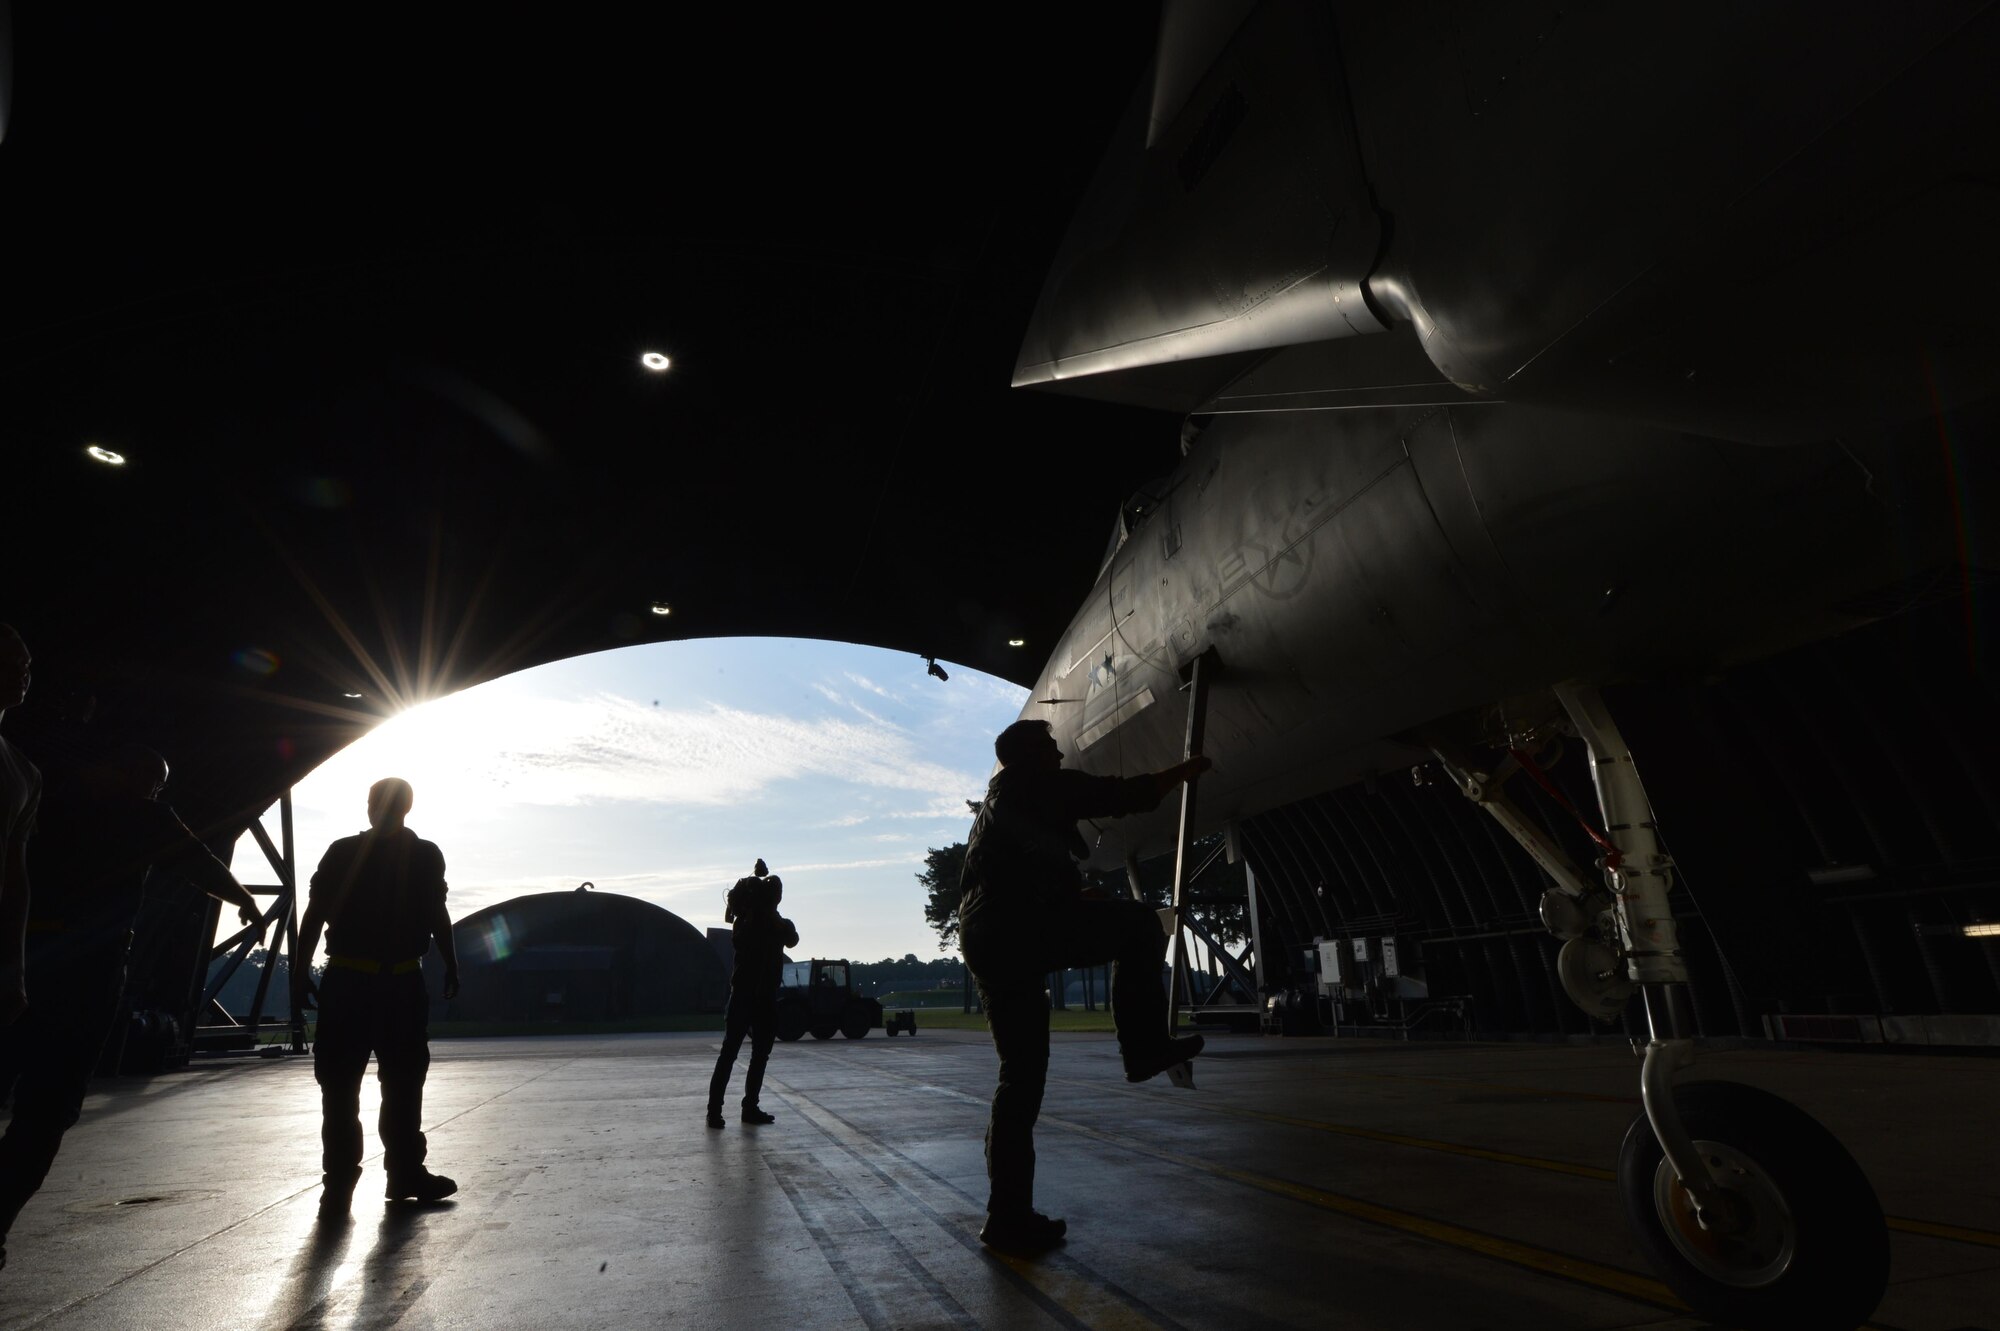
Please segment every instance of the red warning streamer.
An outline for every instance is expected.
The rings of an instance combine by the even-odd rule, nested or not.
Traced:
[[[1528,753],[1518,748],[1510,748],[1509,753],[1524,770],[1563,808],[1569,812],[1594,843],[1604,851],[1603,863],[1606,869],[1617,869],[1622,862],[1622,852],[1610,839],[1584,816],[1559,788],[1545,770],[1538,765]]]

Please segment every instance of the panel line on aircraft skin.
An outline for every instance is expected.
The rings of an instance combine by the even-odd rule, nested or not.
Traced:
[[[822,1136],[905,1199],[925,1217],[971,1253],[998,1264],[1018,1291],[1071,1331],[1086,1331],[1090,1328],[1154,1328],[1160,1331],[1184,1331],[1188,1329],[1068,1254],[1053,1251],[1031,1261],[985,1248],[965,1225],[936,1210],[904,1182],[893,1177],[818,1120],[821,1114],[974,1207],[982,1205],[976,1198],[884,1140],[811,1097],[796,1086],[771,1077],[765,1084],[782,1088],[782,1099]],[[1083,1322],[1072,1310],[1089,1313],[1092,1320]]]
[[[1214,408],[1204,413],[1212,415],[1253,415],[1298,414],[1314,412],[1369,411],[1405,409],[1445,405],[1454,407],[1469,406],[1507,405],[1504,399],[1467,399],[1453,398],[1447,401],[1424,399],[1310,406],[1292,405],[1276,407],[1254,407]]]

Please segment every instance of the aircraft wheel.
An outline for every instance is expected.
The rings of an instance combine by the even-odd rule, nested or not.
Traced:
[[[1883,1296],[1889,1268],[1888,1234],[1879,1203],[1863,1171],[1832,1134],[1799,1108],[1774,1095],[1734,1082],[1694,1082],[1675,1087],[1676,1102],[1690,1135],[1743,1222],[1733,1235],[1704,1228],[1686,1191],[1680,1185],[1642,1111],[1629,1128],[1621,1149],[1617,1182],[1637,1243],[1668,1285],[1704,1318],[1743,1328],[1851,1328],[1867,1321]]]

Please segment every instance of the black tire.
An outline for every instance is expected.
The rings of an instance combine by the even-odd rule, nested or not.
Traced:
[[[864,1009],[851,1009],[844,1015],[839,1031],[846,1039],[855,1040],[865,1038],[873,1026],[869,1013]]]
[[[1619,1157],[1618,1182],[1628,1221],[1640,1248],[1668,1285],[1703,1317],[1748,1331],[1810,1331],[1815,1327],[1851,1329],[1869,1319],[1883,1295],[1889,1270],[1889,1238],[1877,1196],[1856,1162],[1826,1128],[1790,1102],[1752,1087],[1729,1082],[1694,1082],[1675,1087],[1675,1101],[1690,1135],[1735,1195],[1749,1200],[1762,1220],[1743,1241],[1720,1241],[1697,1225],[1643,1111],[1628,1128]]]
[[[831,1039],[839,1030],[838,1025],[821,1025],[810,1028],[811,1035],[817,1040],[824,1040]]]
[[[802,1004],[795,1002],[783,1002],[778,1005],[775,1032],[779,1039],[788,1042],[795,1042],[805,1035],[807,1027],[807,1016]]]

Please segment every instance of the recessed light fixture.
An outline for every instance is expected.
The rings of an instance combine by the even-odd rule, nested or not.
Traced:
[[[364,695],[358,692],[343,692],[342,697],[349,699],[361,699]]]
[[[113,466],[123,466],[126,461],[125,456],[92,443],[84,449],[88,456],[102,463]]]
[[[1979,938],[2000,937],[2000,923],[1978,923],[1965,925],[1962,930],[1964,936],[1968,938]]]
[[[671,614],[671,607],[669,603],[662,601],[654,601],[651,606],[651,613],[657,616],[666,616]]]
[[[647,351],[641,355],[640,359],[643,366],[650,371],[657,373],[666,371],[670,366],[670,358],[663,353],[655,351]]]
[[[1025,639],[1017,638],[1008,639],[1008,645],[1012,648],[1020,648],[1025,646]]]

